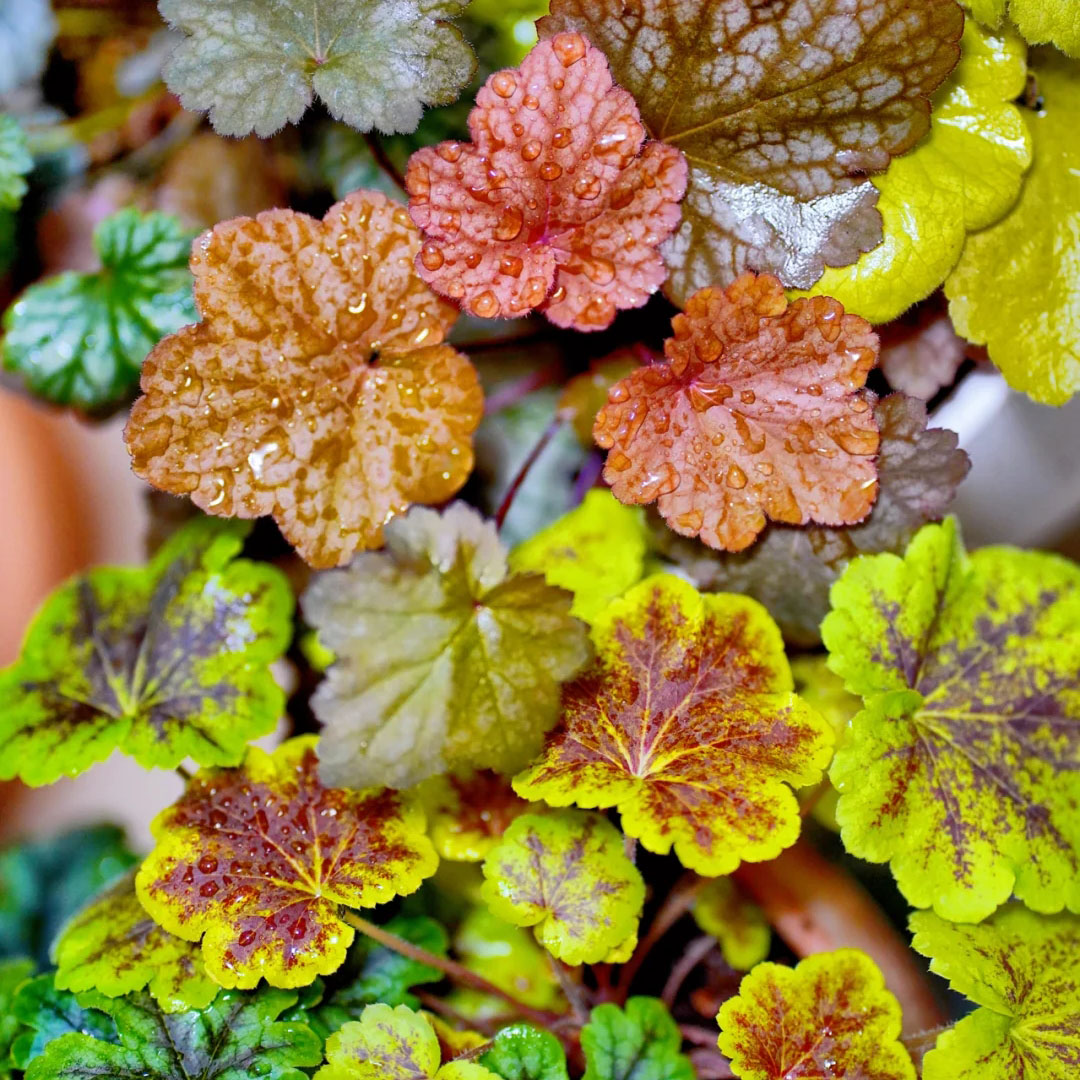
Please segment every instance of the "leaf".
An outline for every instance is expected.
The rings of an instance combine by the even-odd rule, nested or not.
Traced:
[[[1017,905],[1009,905],[981,924],[962,926],[948,923],[930,912],[915,912],[910,918],[914,949],[931,959],[931,970],[948,980],[953,989],[971,999],[979,1007],[940,1035],[923,1062],[923,1080],[1071,1080],[1080,1061],[1080,990],[1076,962],[1080,949],[1080,918],[1063,915],[1052,917],[1036,915]]]
[[[480,1056],[479,1063],[504,1080],[568,1080],[566,1057],[561,1043],[551,1033],[523,1023],[517,1023],[501,1029],[496,1035],[489,1050]]]
[[[1077,21],[1075,9],[1070,0],[968,0],[968,6],[975,17],[995,29],[1004,20],[1007,5],[1009,17],[1029,43],[1036,44],[1051,42],[1064,52],[1075,57],[1080,56],[1080,25]]]
[[[541,758],[513,781],[518,794],[557,806],[619,809],[623,831],[660,855],[673,850],[684,866],[710,876],[731,872],[741,861],[771,860],[797,839],[800,823],[797,801],[789,787],[817,782],[831,755],[831,727],[793,694],[793,683],[779,632],[763,608],[753,600],[733,595],[704,595],[673,574],[652,576],[612,603],[594,624],[597,663],[563,690],[563,723],[549,736]]]
[[[410,267],[420,241],[404,210],[376,192],[359,191],[329,209],[322,222],[291,210],[276,210],[219,224],[194,244],[195,302],[204,321],[162,341],[143,366],[142,397],[135,403],[125,435],[136,473],[162,490],[185,495],[209,514],[249,518],[270,514],[307,562],[320,568],[346,562],[357,549],[381,546],[383,524],[414,501],[442,502],[456,492],[472,469],[471,435],[481,417],[482,397],[474,370],[466,358],[441,343],[457,314],[434,296]]]
[[[418,508],[388,526],[386,551],[357,557],[348,569],[316,577],[303,598],[304,614],[324,645],[338,656],[311,701],[316,715],[326,727],[320,747],[321,772],[327,783],[360,786],[377,783],[405,788],[437,773],[460,768],[489,768],[513,773],[538,750],[544,733],[557,719],[559,683],[577,673],[590,657],[585,626],[570,616],[570,594],[545,584],[539,574],[511,575],[494,525],[460,502],[442,513]]]
[[[672,322],[674,336],[664,342],[665,359],[641,367],[612,387],[594,425],[594,439],[608,454],[603,476],[621,502],[640,505],[654,501],[672,530],[723,550],[739,551],[752,544],[769,519],[790,523],[856,524],[868,515],[877,492],[874,458],[880,444],[870,396],[861,388],[877,358],[878,340],[868,324],[827,297],[796,301],[789,307],[777,278],[744,274],[725,290],[710,287],[694,295]]]
[[[701,589],[748,594],[765,605],[790,642],[808,647],[820,642],[819,625],[828,610],[828,591],[849,560],[859,554],[901,549],[922,524],[942,516],[971,465],[965,452],[957,448],[957,436],[948,429],[927,429],[927,412],[923,403],[896,393],[878,402],[873,413],[882,437],[877,465],[879,490],[874,506],[865,522],[849,528],[810,527],[802,530],[772,525],[751,549],[738,554],[718,554],[698,542],[673,536],[667,529],[654,530],[654,540],[662,553],[685,570]]]
[[[94,1004],[110,1013],[120,1034],[119,1046],[84,1034],[67,1034],[50,1043],[43,1054],[30,1063],[25,1080],[83,1080],[94,1076],[109,1080],[251,1080],[307,1080],[298,1066],[311,1067],[322,1062],[321,1040],[303,1024],[276,1020],[296,999],[296,994],[265,988],[252,995],[223,990],[207,1009],[171,1014],[164,1013],[148,993],[113,999],[93,996]]]
[[[589,623],[596,619],[609,603],[642,578],[647,547],[647,535],[641,510],[621,505],[608,491],[594,489],[588,492],[580,505],[513,550],[510,555],[510,564],[514,571],[542,573],[550,585],[561,587],[573,593],[572,614]]]
[[[11,1080],[11,1046],[22,1030],[21,1020],[15,1015],[12,1006],[17,991],[34,972],[34,964],[32,960],[21,958],[0,958],[0,1080]]]
[[[57,27],[50,0],[0,0],[0,95],[5,95],[38,76],[44,67]]]
[[[538,942],[559,959],[571,965],[602,962],[636,930],[644,898],[644,886],[640,873],[625,855],[621,835],[600,815],[566,811],[556,814],[519,816],[485,859],[483,897],[493,914],[518,926],[532,926]]]
[[[29,151],[26,137],[15,117],[0,113],[0,212],[17,210],[27,190],[26,176],[33,167],[33,159]]]
[[[246,529],[238,523],[216,523],[202,517],[175,534],[145,568],[98,568],[73,578],[51,595],[32,622],[18,663],[0,673],[0,778],[18,777],[35,787],[81,772],[119,747],[144,767],[173,768],[188,756],[203,764],[234,764],[241,759],[248,739],[271,732],[281,714],[285,698],[268,668],[285,650],[291,635],[292,596],[285,577],[273,567],[237,558]]]
[[[34,977],[21,985],[12,1005],[12,1013],[24,1028],[12,1045],[11,1058],[18,1069],[26,1069],[29,1062],[40,1055],[51,1041],[65,1034],[82,1033],[114,1044],[119,1040],[111,1017],[96,1009],[85,1007],[78,1003],[72,993],[55,988],[52,973]]]
[[[291,738],[270,755],[252,745],[242,766],[231,770],[200,770],[179,800],[160,814],[151,827],[158,844],[139,870],[136,886],[140,902],[164,930],[193,942],[203,938],[203,959],[210,976],[221,985],[251,988],[263,977],[271,986],[302,986],[339,968],[355,935],[339,914],[339,907],[368,907],[411,892],[436,869],[437,859],[425,835],[422,811],[412,802],[387,789],[345,790],[325,787],[318,779],[315,737]]]
[[[879,329],[881,348],[879,367],[892,387],[903,393],[929,402],[941,389],[952,385],[967,353],[967,343],[956,334],[946,312],[932,302],[914,309],[904,317]]]
[[[224,7],[213,0],[158,0],[162,18],[185,35],[165,67],[165,80],[187,110],[206,111],[219,134],[237,136],[253,132],[263,138],[300,119],[317,96],[332,116],[362,131],[406,132],[416,129],[425,106],[446,104],[454,100],[470,80],[476,59],[458,29],[447,20],[461,13],[468,0],[401,0],[389,5],[372,0],[303,0],[299,3],[283,3],[278,0],[236,0]]]
[[[206,974],[198,945],[165,932],[146,912],[136,896],[133,871],[123,877],[77,914],[63,929],[53,948],[57,988],[78,993],[93,990],[110,998],[146,989],[165,1014],[207,1008],[220,988]]]
[[[616,82],[634,95],[649,134],[681,149],[691,164],[682,226],[665,248],[668,296],[681,305],[700,287],[729,285],[745,268],[776,273],[787,286],[809,288],[827,265],[847,265],[882,239],[874,187],[864,178],[887,168],[890,158],[913,147],[928,128],[928,99],[955,65],[964,16],[953,0],[857,0],[853,3],[779,4],[764,6],[745,0],[686,0],[675,9],[665,0],[644,0],[631,6],[618,0],[552,0],[552,14],[539,23],[541,39],[570,29],[582,32],[608,57]]]
[[[631,349],[620,349],[605,357],[592,363],[587,371],[573,377],[564,385],[559,401],[558,414],[572,424],[574,432],[582,446],[591,450],[593,446],[592,431],[596,415],[606,403],[611,386],[631,374],[640,362],[639,356]]]
[[[586,1069],[583,1080],[694,1080],[695,1073],[688,1058],[679,1053],[681,1038],[678,1027],[663,1004],[654,997],[630,997],[623,1010],[613,1004],[602,1004],[592,1009],[589,1022],[581,1030],[581,1043],[586,1059]]]
[[[930,131],[912,152],[893,161],[887,172],[873,179],[883,224],[883,242],[843,269],[827,269],[812,291],[830,296],[875,324],[888,322],[941,285],[959,259],[968,234],[984,228],[1001,218],[1018,198],[1024,173],[1031,164],[1031,139],[1020,111],[1013,102],[1024,90],[1026,72],[1025,49],[1019,38],[1007,29],[997,35],[984,32],[970,19],[965,26],[960,64],[934,96]],[[915,392],[896,382],[895,388]]]
[[[422,792],[429,823],[429,834],[440,858],[453,861],[480,862],[504,833],[512,821],[521,814],[539,808],[518,797],[508,781],[487,769],[465,775],[450,774],[433,777],[425,782]]]
[[[30,286],[4,315],[3,366],[19,374],[33,392],[53,404],[70,405],[86,411],[104,411],[122,403],[134,389],[145,357],[161,338],[195,320],[190,277],[185,264],[189,236],[174,217],[158,213],[144,214],[132,208],[117,211],[94,229],[94,246],[101,263],[100,271],[88,273],[69,271]]]
[[[707,881],[695,897],[691,914],[701,930],[717,940],[725,960],[735,971],[748,971],[768,956],[771,939],[770,925],[761,909],[742,894],[729,877],[720,877]]]
[[[720,1026],[719,1049],[730,1059],[733,1073],[744,1080],[784,1080],[796,1076],[857,1076],[872,1080],[915,1080],[916,1072],[907,1052],[899,1041],[902,1012],[896,999],[886,988],[880,970],[866,954],[852,948],[809,956],[792,969],[773,963],[762,963],[742,979],[739,994],[724,1003],[717,1018]]]
[[[1075,136],[1080,117],[1080,64],[1048,51],[1033,57],[1029,68],[1038,85],[1040,109],[1023,111],[1033,141],[1034,161],[1015,207],[998,223],[970,237],[956,266],[944,284],[952,319],[958,333],[971,342],[988,345],[990,356],[1012,386],[1042,403],[1061,404],[1080,388],[1080,243],[1069,224],[1080,212],[1080,146]]]
[[[539,43],[517,68],[494,73],[479,92],[468,122],[472,143],[446,142],[414,153],[406,175],[411,215],[425,235],[416,268],[428,283],[479,317],[517,317],[539,308],[555,325],[585,331],[606,329],[619,309],[641,307],[667,276],[658,248],[679,224],[679,202],[686,188],[686,163],[678,149],[646,140],[633,96],[614,85],[603,53],[573,32]]]
[[[1080,910],[1080,769],[1080,568],[1056,556],[1001,547],[965,553],[953,520],[921,529],[903,556],[883,555],[855,560],[832,590],[832,610],[821,627],[831,667],[865,703],[834,760],[830,778],[841,793],[837,813],[846,850],[871,862],[890,862],[901,891],[910,903],[956,921],[982,920],[1013,893],[1036,911]]]

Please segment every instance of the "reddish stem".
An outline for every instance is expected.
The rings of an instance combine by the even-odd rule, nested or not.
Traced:
[[[670,1008],[674,1002],[685,980],[715,947],[716,943],[712,936],[704,935],[690,941],[679,960],[673,968],[662,990],[661,999]]]
[[[517,493],[527,477],[528,473],[559,429],[564,421],[557,415],[549,424],[522,464],[512,481],[494,517],[494,521],[497,529],[501,528],[510,509]]]
[[[388,156],[382,140],[373,132],[367,132],[364,136],[365,142],[373,158],[378,166],[391,181],[403,191],[406,190],[404,177]]]

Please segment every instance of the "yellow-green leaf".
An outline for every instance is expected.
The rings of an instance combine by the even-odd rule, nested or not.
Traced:
[[[531,810],[540,809],[515,794],[508,780],[488,770],[481,770],[466,776],[449,774],[431,778],[417,789],[423,801],[429,824],[429,834],[440,858],[453,861],[481,862],[517,816]]]
[[[768,956],[771,939],[770,926],[761,909],[741,892],[729,877],[718,877],[707,882],[696,894],[692,910],[694,919],[702,931],[716,939],[727,963],[736,971],[748,971]]]
[[[966,5],[975,18],[992,27],[998,27],[1004,19],[1007,8],[1009,17],[1030,44],[1052,43],[1071,56],[1080,57],[1080,17],[1074,0],[966,0]]]

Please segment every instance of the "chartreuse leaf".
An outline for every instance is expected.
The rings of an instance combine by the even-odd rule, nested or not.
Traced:
[[[522,813],[542,808],[523,800],[515,794],[508,780],[488,770],[481,770],[466,776],[448,774],[431,778],[419,788],[429,820],[429,834],[440,858],[454,861],[481,862],[513,820]]]
[[[582,504],[515,548],[509,557],[513,571],[542,573],[550,584],[569,590],[574,597],[571,613],[589,623],[596,618],[609,602],[641,579],[648,545],[642,508],[622,505],[607,489],[593,489],[587,493]]]
[[[1080,141],[1076,137],[1080,116],[1080,65],[1049,49],[1033,55],[1030,66],[1041,102],[1038,110],[1024,110],[1034,146],[1034,162],[1015,206],[1000,222],[970,237],[955,268],[944,284],[950,313],[957,332],[970,341],[988,346],[989,354],[1011,385],[1043,403],[1061,404],[1080,388],[1080,246],[1074,223],[1080,213]]]
[[[923,1080],[1073,1080],[1080,1061],[1080,919],[1069,915],[1039,916],[1016,904],[1001,909],[980,925],[955,925],[927,911],[912,914],[913,948],[931,959],[930,969],[948,980],[952,988],[980,1007],[939,1036],[935,1048],[923,1058]]]
[[[92,1076],[108,1080],[267,1080],[307,1080],[300,1068],[318,1065],[322,1061],[321,1040],[302,1023],[277,1021],[278,1016],[296,1002],[296,994],[265,988],[251,995],[225,989],[206,1009],[165,1014],[150,995],[142,993],[114,999],[89,994],[83,999],[112,1016],[119,1034],[119,1046],[85,1034],[69,1034],[53,1040],[28,1067],[25,1080],[86,1080]]]
[[[0,959],[0,1080],[8,1080],[11,1074],[11,1049],[22,1028],[22,1022],[14,1012],[13,1005],[18,989],[34,974],[34,961],[24,958]]]
[[[1031,140],[1020,110],[1013,103],[1025,86],[1026,68],[1024,43],[1008,29],[992,34],[969,19],[964,32],[960,64],[933,98],[930,131],[911,153],[897,158],[885,173],[873,178],[883,225],[883,241],[848,267],[827,269],[811,291],[838,299],[845,307],[875,323],[887,323],[940,286],[959,259],[967,234],[996,222],[1017,199],[1023,175],[1031,163]]]
[[[976,19],[992,27],[1000,26],[1008,8],[1008,16],[1030,44],[1052,43],[1071,56],[1080,57],[1080,23],[1073,0],[966,0],[967,6]]]
[[[360,1020],[349,1023],[328,1039],[326,1049],[327,1063],[315,1075],[317,1080],[436,1080],[491,1080],[493,1073],[472,1061],[453,1061],[441,1066],[439,1040],[432,1025],[426,1017],[402,1005],[392,1008],[384,1003],[366,1007]]]
[[[17,210],[27,190],[25,176],[33,168],[33,159],[29,151],[25,135],[16,119],[6,114],[0,114],[0,212]]]
[[[541,758],[513,781],[518,794],[557,806],[618,807],[624,832],[640,840],[647,850],[663,854],[673,849],[683,865],[708,875],[729,873],[742,861],[772,859],[797,839],[800,826],[798,805],[791,788],[817,782],[831,755],[832,727],[795,695],[779,629],[758,602],[730,594],[704,595],[675,575],[656,575],[639,584],[611,603],[593,625],[597,663],[563,690],[563,723],[550,735]]]
[[[1013,893],[1037,911],[1080,910],[1080,632],[1080,567],[1053,555],[997,547],[966,554],[952,519],[922,528],[901,558],[888,554],[856,559],[831,591],[832,611],[821,626],[831,667],[864,702],[834,760],[830,778],[841,793],[836,814],[847,850],[870,861],[889,861],[901,890],[911,903],[957,921],[982,920]]]
[[[554,1035],[527,1024],[513,1024],[500,1030],[493,1041],[491,1048],[478,1058],[481,1064],[504,1080],[568,1080],[566,1057],[562,1045]]]
[[[107,1042],[117,1043],[118,1037],[114,1022],[105,1012],[80,1004],[72,993],[55,987],[53,974],[43,974],[23,983],[15,996],[11,1011],[24,1028],[13,1042],[11,1056],[16,1068],[25,1069],[31,1060],[39,1056],[51,1041],[65,1034],[82,1033]]]
[[[263,138],[300,119],[317,95],[333,117],[363,131],[406,132],[416,129],[425,106],[449,104],[470,80],[477,61],[458,29],[446,20],[462,13],[469,0],[398,0],[389,4],[374,0],[237,0],[224,6],[214,0],[158,0],[162,17],[185,35],[165,67],[165,80],[187,110],[209,110],[210,121],[220,134],[238,136],[254,132]]]
[[[127,874],[89,904],[65,926],[54,947],[57,988],[75,992],[94,990],[110,998],[146,988],[163,1012],[170,1013],[208,1007],[220,988],[206,973],[198,945],[166,932],[147,914],[135,894],[134,872]]]
[[[603,962],[636,932],[644,897],[644,885],[640,873],[625,855],[623,841],[616,829],[600,815],[565,811],[557,814],[523,815],[512,824],[484,861],[483,897],[494,914],[518,926],[533,926],[537,941],[558,958],[572,965]]]
[[[702,931],[716,938],[726,962],[736,971],[748,971],[768,955],[771,938],[770,926],[761,909],[738,890],[729,877],[718,877],[708,881],[696,894],[692,910],[694,919]]]
[[[160,213],[124,209],[104,220],[94,231],[94,245],[102,264],[98,272],[66,272],[30,286],[4,315],[3,366],[21,375],[29,388],[47,401],[93,411],[117,405],[136,390],[143,360],[159,339],[196,320],[188,262],[190,237],[176,218]]]
[[[251,988],[262,978],[274,986],[297,987],[340,968],[355,931],[342,920],[339,907],[369,907],[415,890],[436,868],[437,858],[425,834],[423,813],[409,797],[384,789],[348,790],[325,787],[318,778],[315,737],[289,739],[270,755],[253,745],[239,768],[200,770],[179,800],[160,814],[151,826],[158,844],[137,873],[136,886],[140,902],[165,930],[193,942],[203,938],[203,958],[209,975],[222,985]]]
[[[202,518],[191,522],[164,544],[147,567],[93,569],[70,580],[50,596],[34,619],[17,663],[0,673],[0,779],[17,776],[30,785],[48,784],[65,775],[76,775],[120,748],[144,767],[173,768],[188,756],[203,764],[231,765],[239,761],[249,739],[271,732],[283,709],[284,697],[268,667],[286,648],[291,634],[292,595],[284,575],[269,565],[238,559],[248,525]]]
[[[581,1030],[581,1043],[586,1059],[586,1069],[583,1080],[694,1080],[695,1073],[688,1058],[680,1053],[681,1036],[677,1025],[662,1002],[650,997],[632,997],[627,1001],[624,1010],[613,1004],[602,1004],[592,1010],[589,1021]]]

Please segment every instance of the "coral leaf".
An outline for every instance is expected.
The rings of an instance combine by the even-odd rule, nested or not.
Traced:
[[[583,1080],[693,1080],[695,1074],[689,1060],[679,1052],[681,1037],[678,1027],[665,1006],[657,998],[633,997],[627,1001],[624,1010],[613,1004],[602,1004],[592,1010],[589,1021],[581,1031],[581,1043],[586,1059],[586,1069]]]

